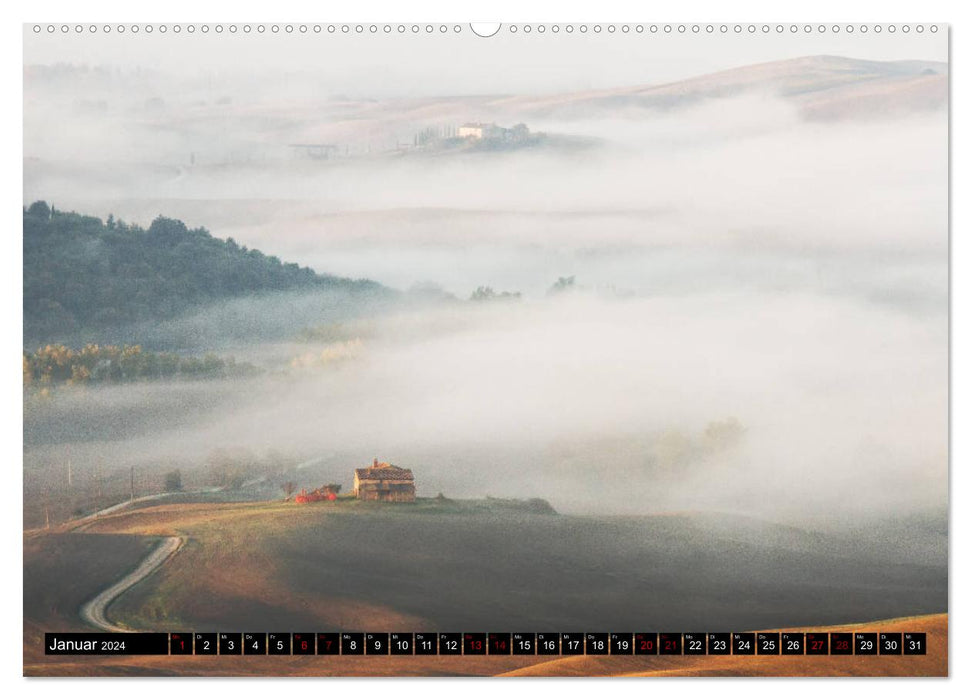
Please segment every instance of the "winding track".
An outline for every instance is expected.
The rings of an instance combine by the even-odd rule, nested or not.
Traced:
[[[134,570],[99,594],[80,608],[80,617],[88,624],[108,632],[128,632],[133,630],[116,625],[109,621],[106,615],[107,607],[129,589],[150,575],[160,567],[184,545],[183,537],[165,537],[160,545],[151,552]]]

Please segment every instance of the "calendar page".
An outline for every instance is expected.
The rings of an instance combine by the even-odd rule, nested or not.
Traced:
[[[948,667],[949,265],[949,29],[946,24],[834,23],[644,23],[29,23],[23,26],[23,672],[29,676],[947,676]]]

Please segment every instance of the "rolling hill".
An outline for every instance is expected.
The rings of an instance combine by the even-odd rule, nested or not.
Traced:
[[[598,112],[620,108],[671,109],[686,106],[707,99],[735,97],[747,94],[772,95],[794,102],[809,118],[849,118],[938,108],[946,104],[948,93],[948,66],[942,63],[922,61],[869,61],[836,56],[810,56],[735,68],[671,83],[558,95],[542,99],[516,98],[499,102],[503,106],[516,106],[534,114],[590,116]]]
[[[38,659],[35,649],[43,629],[84,629],[76,611],[80,600],[105,584],[106,572],[129,571],[141,555],[137,540],[180,535],[187,543],[163,568],[122,596],[108,611],[111,620],[135,629],[249,631],[264,629],[463,631],[670,629],[681,630],[819,629],[829,625],[877,629],[864,621],[939,613],[947,607],[946,569],[869,559],[864,552],[823,547],[826,538],[762,522],[756,539],[751,524],[715,515],[681,514],[629,520],[542,514],[483,501],[421,501],[412,505],[365,504],[354,500],[305,506],[276,502],[222,504],[190,503],[155,505],[86,521],[81,528],[28,532],[25,547],[25,590],[45,592],[25,598],[25,648],[34,673],[78,672],[69,660]],[[897,659],[826,658],[824,666],[807,659],[626,658],[536,659],[364,659],[290,658],[220,667],[220,673],[278,673],[290,675],[491,674],[514,671],[536,675],[609,675],[680,672],[704,675],[946,674],[946,614],[894,623],[933,635],[933,656]],[[196,658],[177,668],[163,659],[108,660],[86,673],[213,673],[213,661]],[[104,567],[78,566],[77,560],[106,562]]]
[[[433,629],[510,628],[670,628],[764,629],[786,625],[826,624],[938,612],[946,608],[946,568],[901,563],[868,557],[865,550],[797,529],[714,514],[678,514],[633,518],[600,518],[538,513],[493,505],[489,502],[423,500],[414,506],[390,507],[351,501],[332,505],[297,507],[289,503],[195,504],[160,505],[100,519],[69,536],[98,539],[101,533],[187,537],[189,544],[164,572],[119,601],[115,614],[137,628],[213,627],[229,631],[255,626],[352,629],[423,626]]]
[[[565,121],[615,117],[637,118],[653,111],[669,111],[692,106],[707,100],[740,97],[747,95],[778,97],[794,105],[806,120],[845,120],[885,118],[947,107],[950,71],[946,63],[927,61],[874,61],[822,54],[742,66],[672,82],[540,95],[482,95],[329,102],[323,108],[334,112],[335,119],[327,124],[311,119],[299,133],[300,140],[347,139],[358,124],[428,123],[438,121],[462,121],[473,117],[507,123],[538,120]]]

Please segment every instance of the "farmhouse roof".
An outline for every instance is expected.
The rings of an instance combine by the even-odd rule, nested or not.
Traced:
[[[402,468],[386,463],[378,463],[370,467],[357,469],[355,471],[357,477],[361,480],[415,480],[411,470]]]

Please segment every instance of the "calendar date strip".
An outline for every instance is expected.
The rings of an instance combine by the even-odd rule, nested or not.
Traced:
[[[419,633],[359,632],[285,633],[84,633],[45,633],[45,655],[203,655],[236,656],[309,655],[373,656],[520,656],[524,655],[547,656],[594,655],[602,656],[653,655],[721,655],[744,656],[784,655],[808,656],[823,655],[887,656],[892,655],[926,655],[926,632],[777,632],[667,633],[663,632],[619,633]]]

